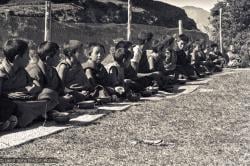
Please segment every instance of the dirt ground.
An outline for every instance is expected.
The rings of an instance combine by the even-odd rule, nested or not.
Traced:
[[[250,95],[250,71],[244,71],[237,74],[223,76],[216,78],[207,85],[201,87],[193,93],[175,98],[157,102],[148,102],[141,106],[134,107],[124,112],[119,112],[109,115],[92,125],[73,128],[60,133],[49,136],[21,146],[2,151],[0,151],[0,156],[5,157],[56,157],[59,161],[58,165],[119,165],[250,165]],[[135,139],[142,140],[146,139],[153,140],[163,140],[165,146],[155,146],[142,143],[134,144]]]

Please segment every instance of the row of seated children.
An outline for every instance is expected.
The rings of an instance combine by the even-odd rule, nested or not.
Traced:
[[[218,49],[218,44],[211,44],[211,51],[205,51],[202,47],[201,42],[197,41],[190,44],[188,37],[185,35],[181,35],[175,38],[167,35],[162,37],[162,39],[158,40],[152,40],[153,36],[151,33],[143,32],[138,35],[139,43],[133,48],[134,55],[131,63],[134,69],[140,74],[149,74],[154,77],[148,77],[152,84],[152,80],[156,80],[160,88],[167,90],[171,90],[171,84],[181,84],[186,82],[182,78],[181,80],[177,78],[182,77],[191,80],[195,80],[199,78],[212,73],[221,71],[225,63],[225,59]],[[163,86],[160,80],[164,79]]]
[[[3,47],[3,53],[5,57],[0,66],[0,93],[1,97],[0,102],[0,130],[10,130],[16,127],[24,127],[30,124],[38,118],[48,118],[60,122],[68,122],[70,116],[68,110],[72,110],[75,104],[81,101],[88,100],[94,100],[98,102],[117,101],[127,99],[131,101],[138,101],[141,96],[150,96],[158,90],[172,91],[173,84],[182,84],[186,82],[179,79],[180,75],[192,80],[197,79],[202,73],[220,71],[223,64],[215,45],[213,50],[206,57],[204,52],[200,49],[200,43],[195,43],[187,50],[188,39],[185,35],[181,35],[176,38],[166,35],[158,40],[153,40],[153,33],[141,32],[138,36],[138,42],[134,45],[128,41],[120,41],[110,53],[113,57],[114,61],[105,68],[102,62],[105,57],[105,50],[104,46],[98,43],[90,43],[85,50],[83,45],[80,41],[72,40],[64,44],[61,58],[60,56],[60,48],[56,43],[50,42],[44,42],[40,44],[36,50],[29,50],[27,42],[17,39],[8,40]]]
[[[95,43],[91,43],[88,47],[86,53],[89,58],[82,68],[82,66],[78,57],[83,55],[83,46],[81,42],[77,41],[70,41],[64,45],[63,54],[63,58],[58,65],[59,53],[59,47],[56,43],[50,42],[44,42],[40,44],[36,50],[29,51],[28,44],[24,40],[13,39],[6,42],[3,47],[3,52],[5,57],[1,64],[0,71],[0,80],[1,108],[0,112],[1,116],[1,130],[10,130],[17,126],[24,127],[30,124],[31,122],[40,117],[53,119],[56,121],[62,119],[69,121],[69,113],[66,111],[73,108],[71,107],[79,101],[107,97],[107,95],[116,94],[123,94],[125,91],[122,86],[115,88],[116,84],[108,78],[113,75],[112,72],[108,73],[104,66],[101,63],[105,56],[105,49],[101,44]],[[125,56],[126,54],[116,51],[116,55]],[[106,89],[107,92],[100,95],[100,91],[105,91]]]

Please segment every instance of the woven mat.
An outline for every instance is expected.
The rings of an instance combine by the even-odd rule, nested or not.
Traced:
[[[0,137],[0,149],[4,149],[30,142],[38,138],[44,137],[67,129],[70,128],[74,127],[72,124],[76,123],[89,124],[99,119],[105,115],[103,114],[98,114],[96,115],[83,115],[73,119],[71,119],[69,125],[58,126],[53,122],[49,122],[44,125],[46,126],[42,126],[42,124],[36,124],[24,129],[19,130],[15,130],[10,133],[2,133],[5,134]]]

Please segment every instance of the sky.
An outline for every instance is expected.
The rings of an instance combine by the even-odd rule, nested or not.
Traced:
[[[157,0],[160,1],[165,2],[171,4],[175,6],[181,7],[186,6],[193,6],[205,9],[205,10],[210,11],[210,10],[218,0]]]

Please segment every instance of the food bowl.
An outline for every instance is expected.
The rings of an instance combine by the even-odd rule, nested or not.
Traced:
[[[140,100],[141,96],[141,94],[139,93],[136,93],[132,94],[127,97],[129,101],[134,102],[138,102]]]
[[[143,97],[148,97],[152,96],[152,92],[147,90],[143,91],[141,93],[142,98]]]
[[[104,104],[112,102],[111,101],[111,97],[104,97],[100,98],[97,98],[97,103],[100,104]]]
[[[76,104],[77,108],[82,109],[93,109],[95,106],[95,101],[93,100],[88,100],[90,101],[85,101],[79,102]]]
[[[70,117],[68,113],[60,113],[60,115],[57,115],[53,117],[53,119],[56,123],[63,124],[68,123],[70,119]]]

